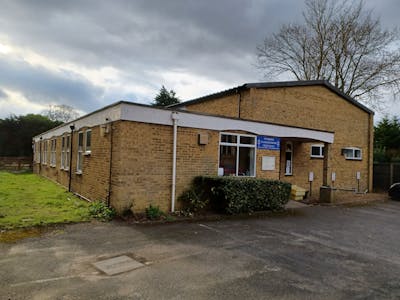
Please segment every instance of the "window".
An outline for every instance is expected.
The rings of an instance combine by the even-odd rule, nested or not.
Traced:
[[[37,142],[34,142],[33,145],[34,161],[34,162],[39,163],[40,161],[40,155],[39,157],[40,153],[39,146]]]
[[[255,136],[236,134],[225,133],[221,133],[220,140],[219,167],[223,169],[223,175],[244,176],[255,176],[255,146],[256,140]]]
[[[70,158],[70,144],[71,138],[69,134],[67,137],[66,135],[66,143],[65,160],[65,169],[68,170],[69,170]]]
[[[316,144],[318,145],[311,145],[311,157],[314,158],[323,158],[324,156],[324,145],[320,144]]]
[[[86,136],[85,141],[85,154],[90,154],[91,152],[91,130],[87,130],[85,133]]]
[[[77,170],[76,172],[80,174],[82,173],[82,169],[83,153],[83,146],[84,136],[83,132],[79,132],[78,135],[78,145],[77,164]]]
[[[60,162],[61,160],[60,168],[63,169],[65,168],[65,136],[62,136],[61,143],[61,157]]]
[[[50,166],[55,167],[56,165],[56,139],[52,139],[50,142],[51,147],[50,148]]]
[[[70,141],[70,137],[69,135],[67,136],[63,136],[61,140],[61,169],[67,170],[69,169],[69,165]]]
[[[362,160],[362,151],[360,148],[354,147],[347,147],[342,149],[342,156],[343,154],[345,158],[349,160]]]
[[[293,158],[293,146],[292,142],[286,142],[285,155],[285,175],[292,175],[293,167],[292,168],[293,162],[292,163]]]
[[[46,140],[42,142],[43,144],[42,159],[42,164],[46,165],[47,163],[47,157],[48,141]]]

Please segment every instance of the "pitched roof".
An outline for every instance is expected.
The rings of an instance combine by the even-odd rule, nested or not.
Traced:
[[[356,100],[351,97],[347,95],[337,88],[325,80],[309,80],[305,81],[294,81],[272,82],[248,83],[236,87],[212,94],[191,100],[169,106],[169,107],[174,108],[184,107],[189,104],[199,103],[218,98],[224,96],[231,95],[237,93],[242,90],[253,88],[267,88],[288,87],[311,86],[315,86],[319,85],[327,88],[341,97],[347,101],[365,111],[370,114],[374,114],[374,112]]]

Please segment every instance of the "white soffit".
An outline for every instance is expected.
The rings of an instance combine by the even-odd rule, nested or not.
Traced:
[[[172,125],[171,113],[178,113],[178,126],[221,131],[228,130],[241,130],[253,133],[258,135],[262,135],[286,138],[301,138],[330,143],[334,142],[334,133],[323,131],[277,125],[257,122],[234,119],[183,112],[182,111],[176,112],[168,110],[152,108],[152,107],[133,105],[135,104],[122,103],[121,119],[125,120],[164,125]]]
[[[50,139],[50,138],[63,135],[65,133],[71,133],[70,125],[74,124],[75,128],[75,131],[79,131],[82,127],[91,127],[96,126],[107,123],[113,121],[119,120],[121,117],[121,103],[98,111],[82,117],[71,122],[66,123],[44,133],[40,135],[38,135],[33,138],[35,142],[39,142],[41,136],[43,140],[44,139]]]

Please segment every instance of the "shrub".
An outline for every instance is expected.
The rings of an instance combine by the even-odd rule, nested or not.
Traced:
[[[257,211],[269,210],[276,211],[282,210],[289,199],[291,188],[291,184],[279,181],[254,178],[224,177],[199,176],[194,178],[193,185],[202,191],[202,197],[209,200],[211,205],[215,210],[231,214],[246,213]]]
[[[195,213],[205,209],[209,202],[209,199],[203,196],[201,190],[197,187],[193,185],[191,188],[185,191],[178,197],[178,201],[184,202],[183,203],[184,208],[186,212],[186,213],[190,214],[191,213]]]
[[[94,201],[96,202],[92,202],[89,206],[89,214],[93,217],[102,221],[108,221],[112,220],[116,213],[114,209],[110,207],[108,207],[106,203],[102,201]]]
[[[146,209],[146,217],[151,220],[157,220],[161,218],[164,214],[165,213],[161,210],[160,210],[159,206],[153,206],[150,204],[151,205],[147,208]]]

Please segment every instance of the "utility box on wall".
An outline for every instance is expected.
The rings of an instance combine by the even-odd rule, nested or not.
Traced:
[[[209,138],[207,133],[199,133],[198,136],[198,144],[201,145],[207,145],[209,141]]]

